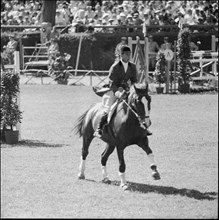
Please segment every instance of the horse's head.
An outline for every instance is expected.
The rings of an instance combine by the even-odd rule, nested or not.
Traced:
[[[151,123],[150,116],[150,108],[151,98],[149,94],[148,93],[148,84],[142,83],[144,84],[134,84],[130,90],[130,92],[128,100],[129,104],[138,116],[140,123],[146,124],[144,125],[147,127],[149,127]]]

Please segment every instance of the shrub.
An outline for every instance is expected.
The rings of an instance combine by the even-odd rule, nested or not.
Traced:
[[[69,54],[65,53],[64,54],[62,57],[59,52],[55,54],[51,54],[49,68],[49,74],[54,77],[54,80],[63,83],[67,83],[68,79],[70,75],[69,71],[68,70],[72,67],[68,66],[68,62],[71,56]]]
[[[20,91],[19,86],[19,75],[14,72],[14,70],[3,70],[1,74],[1,100],[0,98],[1,105],[0,109],[1,113],[1,125],[3,129],[4,130],[9,128],[9,129],[13,130],[13,127],[17,125],[18,122],[22,123],[21,122],[22,117],[22,113],[19,109],[18,103],[17,101],[18,95]]]
[[[161,85],[161,84],[166,82],[166,72],[167,62],[165,58],[164,51],[160,50],[157,55],[156,61],[157,60],[155,67],[155,74],[156,80],[159,84],[159,88]]]

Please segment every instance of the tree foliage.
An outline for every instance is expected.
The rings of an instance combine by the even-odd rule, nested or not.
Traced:
[[[157,61],[155,67],[155,75],[156,79],[159,84],[159,85],[166,82],[166,74],[167,60],[166,62],[164,51],[160,50],[157,55]]]
[[[179,83],[184,84],[188,84],[190,79],[191,63],[189,59],[191,55],[191,49],[189,44],[190,40],[190,32],[188,28],[183,28],[185,29],[181,29],[178,35],[177,46],[177,65],[179,73]]]

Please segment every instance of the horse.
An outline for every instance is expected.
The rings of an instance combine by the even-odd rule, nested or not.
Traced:
[[[128,185],[126,181],[125,174],[126,167],[124,157],[124,151],[127,146],[133,145],[137,145],[145,151],[150,161],[150,167],[152,171],[152,177],[156,180],[160,179],[160,175],[157,169],[157,166],[155,162],[153,153],[149,145],[149,143],[145,128],[146,127],[150,126],[151,122],[150,117],[151,97],[148,93],[148,84],[136,84],[131,86],[126,98],[115,101],[117,106],[109,121],[103,130],[102,141],[107,142],[105,149],[101,155],[102,174],[103,176],[102,182],[107,183],[111,182],[108,176],[106,165],[108,158],[116,147],[119,163],[119,175],[121,180],[120,185],[124,190],[128,189]],[[76,130],[75,134],[83,138],[82,151],[78,177],[80,179],[85,179],[85,167],[86,159],[88,155],[89,147],[94,137],[94,131],[96,130],[99,119],[100,121],[100,116],[104,110],[102,103],[101,102],[93,105],[78,118],[74,130]]]

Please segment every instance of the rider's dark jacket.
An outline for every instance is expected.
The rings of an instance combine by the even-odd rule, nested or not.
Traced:
[[[132,84],[137,82],[137,70],[136,66],[133,62],[129,62],[128,65],[127,71],[125,72],[123,65],[121,61],[114,63],[111,67],[109,71],[109,77],[108,75],[109,81],[109,85],[111,90],[115,93],[118,89],[118,87],[121,87],[126,90],[129,90],[130,85],[132,85]],[[128,82],[130,79],[130,84]]]

